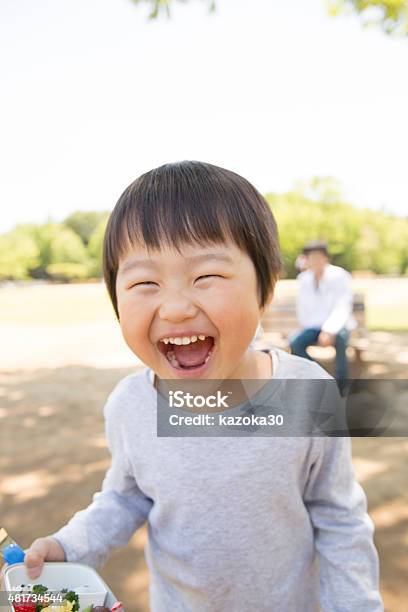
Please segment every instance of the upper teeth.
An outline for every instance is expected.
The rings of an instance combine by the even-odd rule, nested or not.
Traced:
[[[173,337],[163,338],[162,341],[166,344],[186,345],[195,342],[199,339],[200,340],[204,340],[206,336],[204,335],[192,335],[194,336],[186,337]]]

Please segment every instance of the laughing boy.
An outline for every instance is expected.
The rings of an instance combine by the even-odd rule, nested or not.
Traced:
[[[190,161],[164,165],[139,177],[124,191],[111,215],[104,241],[104,277],[125,341],[146,368],[123,379],[110,394],[104,409],[107,437],[113,461],[100,491],[94,495],[92,503],[53,535],[35,540],[26,554],[26,564],[32,577],[38,577],[44,560],[80,562],[100,568],[113,548],[124,546],[138,528],[147,522],[149,535],[146,558],[150,573],[150,599],[152,612],[380,612],[383,608],[378,586],[378,557],[373,542],[373,524],[367,513],[366,498],[353,473],[349,437],[307,437],[161,437],[157,435],[157,392],[159,380],[239,379],[264,381],[270,379],[323,379],[329,377],[317,364],[273,348],[265,353],[249,347],[265,307],[270,303],[281,265],[276,224],[267,202],[247,180],[232,172],[210,164]]]

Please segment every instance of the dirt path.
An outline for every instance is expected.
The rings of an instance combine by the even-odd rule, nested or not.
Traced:
[[[88,505],[94,492],[98,490],[109,463],[103,428],[102,408],[107,396],[118,380],[137,368],[103,368],[80,364],[37,369],[14,369],[2,372],[0,379],[0,483],[1,523],[26,547],[36,538],[59,528],[79,509]],[[407,474],[408,438],[355,438],[353,442],[354,463],[358,477],[368,496],[369,510],[376,526],[376,543],[379,551],[381,564],[382,591],[388,612],[402,612],[408,601],[408,479]],[[143,554],[146,532],[144,528],[131,539],[127,548],[114,552],[101,574],[123,601],[128,612],[146,612],[148,608],[148,577]],[[384,350],[376,353],[377,360],[367,360],[366,369],[386,367],[388,376],[401,378],[406,370],[405,364],[390,361],[389,346],[402,346],[406,339],[382,337]],[[408,406],[408,395],[403,405]]]

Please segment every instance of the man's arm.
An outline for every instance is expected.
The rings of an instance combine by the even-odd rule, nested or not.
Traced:
[[[363,611],[382,612],[384,608],[379,591],[379,568],[378,555],[373,542],[374,525],[367,513],[367,504],[364,492],[355,479],[351,458],[351,449],[350,438],[342,437],[322,437],[314,440],[322,446],[322,451],[312,467],[304,498],[315,532],[315,544],[320,560],[321,607],[323,612],[359,612]]]
[[[110,551],[114,548],[126,545],[135,530],[141,526],[147,518],[152,505],[152,500],[145,496],[139,488],[132,473],[131,467],[125,453],[120,424],[120,417],[114,409],[115,403],[113,392],[104,407],[108,444],[112,457],[112,462],[103,482],[101,491],[94,494],[92,503],[85,509],[77,512],[67,524],[51,536],[57,540],[64,550],[67,561],[82,562],[94,567],[100,567],[106,560]]]
[[[333,309],[329,316],[323,324],[321,330],[334,336],[345,326],[352,313],[353,301],[353,296],[351,286],[351,276],[346,271],[336,280],[334,300],[335,304]]]

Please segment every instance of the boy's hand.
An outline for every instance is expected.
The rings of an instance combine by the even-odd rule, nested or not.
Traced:
[[[44,561],[66,561],[65,556],[65,552],[56,540],[49,537],[36,539],[26,551],[24,562],[30,579],[36,579],[40,574],[43,567]]]

